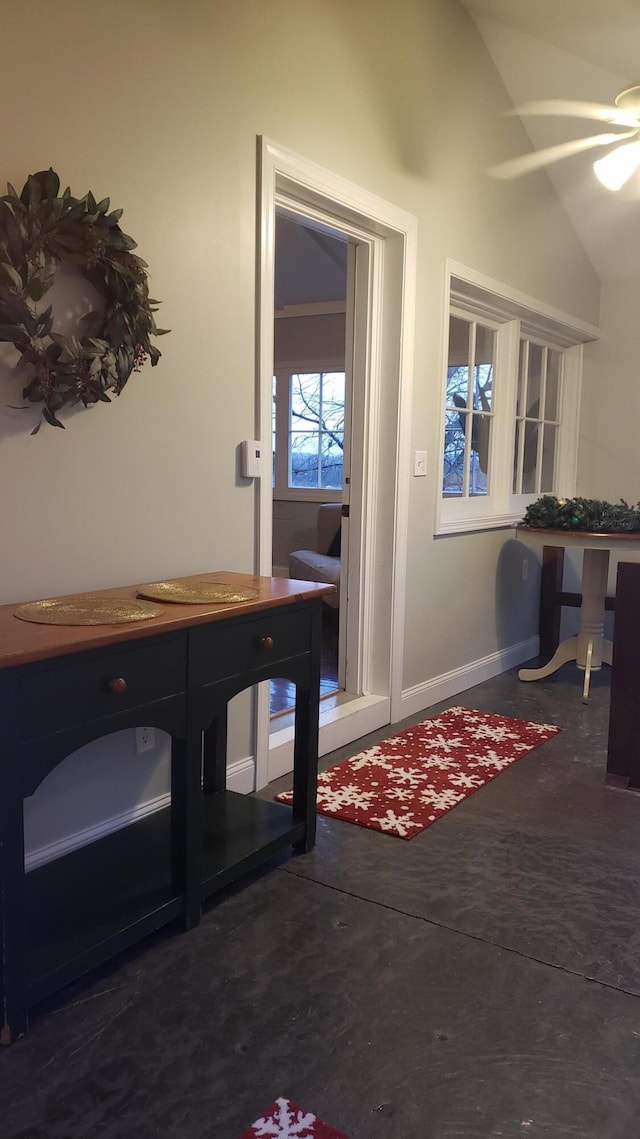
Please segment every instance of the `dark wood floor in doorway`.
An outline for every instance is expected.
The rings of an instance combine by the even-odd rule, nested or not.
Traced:
[[[338,691],[338,626],[337,615],[331,611],[323,612],[322,636],[320,695],[321,699]],[[288,680],[277,678],[270,682],[270,712],[271,716],[285,713],[293,709],[295,702],[295,685]]]

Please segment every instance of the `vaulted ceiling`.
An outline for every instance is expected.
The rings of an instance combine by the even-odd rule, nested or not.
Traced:
[[[611,104],[619,91],[640,80],[640,0],[461,0],[476,23],[514,106],[533,100],[556,98]],[[569,157],[547,168],[547,172],[596,271],[603,281],[640,277],[640,174],[636,174],[622,190],[614,193],[601,186],[593,172],[593,160],[607,152],[601,148]],[[598,133],[608,127],[582,118],[522,118],[534,150],[565,141]],[[517,156],[504,153],[503,160]]]

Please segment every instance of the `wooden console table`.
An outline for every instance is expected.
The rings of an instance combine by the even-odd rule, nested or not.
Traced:
[[[640,551],[640,533],[596,533],[535,528],[519,525],[516,530],[518,540],[548,547],[581,548],[583,552],[579,633],[561,642],[548,663],[540,668],[519,670],[519,679],[525,681],[542,679],[552,674],[567,662],[575,660],[577,667],[584,672],[583,699],[586,703],[588,698],[591,673],[600,669],[603,663],[612,664],[613,643],[604,637],[604,629],[609,559],[611,550],[620,554]]]
[[[198,923],[202,901],[288,845],[310,851],[315,842],[321,612],[322,598],[333,586],[220,572],[200,577],[259,589],[256,600],[224,605],[163,604],[162,616],[129,624],[84,627],[29,624],[14,617],[15,605],[0,606],[0,891],[2,944],[0,950],[0,1042],[7,1045],[26,1031],[29,1007],[174,918],[188,929]],[[24,869],[23,802],[64,758],[89,741],[116,731],[145,725],[164,730],[171,736],[171,806],[27,874]],[[296,683],[293,801],[292,807],[226,791],[227,702],[246,687],[280,676]],[[104,596],[136,597],[136,586],[102,591]]]

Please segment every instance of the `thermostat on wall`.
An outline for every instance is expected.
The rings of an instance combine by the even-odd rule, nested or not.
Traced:
[[[261,474],[261,445],[260,441],[252,440],[246,440],[241,443],[241,473],[243,477],[250,478],[258,478]]]

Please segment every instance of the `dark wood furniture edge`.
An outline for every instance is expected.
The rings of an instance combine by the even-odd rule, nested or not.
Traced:
[[[117,625],[77,626],[48,625],[26,622],[15,617],[14,611],[23,601],[0,606],[0,669],[95,648],[101,648],[166,632],[172,628],[176,630],[224,619],[241,612],[251,613],[325,595],[336,591],[335,585],[264,577],[227,571],[211,573],[172,579],[179,581],[215,580],[227,584],[252,587],[260,590],[259,598],[235,603],[195,605],[162,603],[163,613],[151,619]],[[66,595],[70,597],[98,596],[137,598],[137,591],[145,583]]]
[[[629,789],[640,789],[640,562],[622,562],[618,563],[615,608],[607,763],[607,779],[616,780],[615,785],[622,786],[624,780]]]

